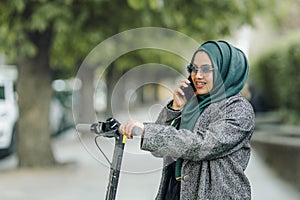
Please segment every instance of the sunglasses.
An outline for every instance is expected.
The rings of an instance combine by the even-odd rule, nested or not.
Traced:
[[[200,72],[200,74],[205,75],[209,75],[214,69],[211,65],[205,64],[207,65],[203,65],[199,67],[193,64],[189,64],[187,67],[188,74],[189,73],[193,73],[198,74],[196,73]]]

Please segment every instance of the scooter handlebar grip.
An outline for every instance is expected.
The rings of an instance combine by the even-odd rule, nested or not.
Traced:
[[[134,126],[131,133],[133,137],[134,136],[141,136],[143,132],[142,128],[138,127],[139,126]]]
[[[81,133],[91,133],[91,124],[77,124],[76,126],[76,130]]]

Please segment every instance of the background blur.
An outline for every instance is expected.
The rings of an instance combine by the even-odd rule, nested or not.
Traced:
[[[251,72],[248,83],[242,92],[252,104],[256,113],[256,128],[252,140],[253,152],[247,171],[252,187],[253,199],[300,199],[300,105],[299,101],[300,93],[300,37],[300,0],[281,1],[277,0],[257,1],[230,0],[222,1],[192,0],[189,3],[177,0],[88,0],[1,0],[0,5],[0,184],[0,198],[6,200],[29,199],[104,199],[109,171],[109,166],[94,142],[94,135],[78,133],[75,129],[75,123],[91,123],[113,117],[122,123],[130,118],[146,122],[154,121],[159,111],[172,97],[172,91],[179,80],[186,76],[185,67],[189,62],[193,51],[204,41],[218,39],[226,40],[243,50],[249,59]],[[161,160],[139,150],[139,137],[127,142],[124,155],[117,199],[154,199],[157,190],[161,169]],[[108,157],[112,157],[114,139],[100,138],[97,141]]]

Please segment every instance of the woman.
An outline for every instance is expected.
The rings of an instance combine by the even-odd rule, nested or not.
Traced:
[[[188,68],[190,75],[189,79],[183,80],[174,91],[173,99],[161,112],[156,123],[145,124],[132,120],[120,126],[120,132],[130,138],[132,137],[132,129],[137,126],[142,129],[142,136],[141,149],[149,151],[155,156],[164,157],[165,166],[163,172],[157,200],[172,199],[192,200],[201,200],[239,199],[244,200],[251,199],[251,191],[250,184],[244,172],[248,164],[250,156],[250,140],[254,127],[254,113],[251,105],[240,93],[246,82],[248,77],[249,68],[247,60],[243,52],[224,41],[208,41],[200,46],[193,56],[192,61]],[[185,98],[183,90],[191,81],[195,88],[195,94],[189,101]],[[176,159],[176,166],[181,174],[181,178],[174,182],[174,159]],[[172,196],[174,189],[178,195]]]

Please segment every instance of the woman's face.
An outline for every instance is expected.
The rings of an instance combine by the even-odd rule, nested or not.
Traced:
[[[213,86],[213,68],[212,63],[207,53],[203,51],[198,51],[200,52],[197,52],[194,58],[193,64],[195,68],[191,73],[191,78],[196,89],[196,94],[201,95],[209,93],[212,90]]]

